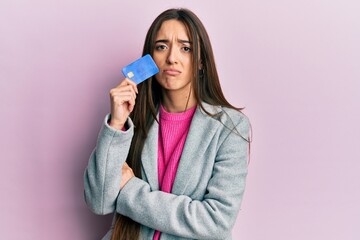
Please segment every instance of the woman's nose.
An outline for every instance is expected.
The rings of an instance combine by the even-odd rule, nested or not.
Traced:
[[[171,47],[168,52],[167,61],[167,63],[172,64],[174,64],[178,62],[178,61],[177,57],[178,59],[177,53],[175,48]]]

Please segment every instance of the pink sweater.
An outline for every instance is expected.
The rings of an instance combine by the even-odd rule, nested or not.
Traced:
[[[196,109],[196,106],[182,113],[171,113],[167,112],[162,105],[160,105],[159,122],[160,122],[158,140],[158,176],[159,186],[161,191],[170,193],[174,182],[178,166],[183,149],[186,138],[189,130],[192,119]],[[157,231],[156,230],[154,235],[153,240],[159,240],[161,232]]]

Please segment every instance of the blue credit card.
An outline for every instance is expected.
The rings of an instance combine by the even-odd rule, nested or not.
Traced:
[[[148,54],[133,62],[122,69],[122,73],[123,73],[125,77],[133,81],[137,84],[138,84],[154,75],[159,72],[159,70],[151,56]]]

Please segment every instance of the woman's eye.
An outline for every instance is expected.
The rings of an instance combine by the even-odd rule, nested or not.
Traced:
[[[186,52],[191,52],[191,48],[189,47],[183,47],[183,50]]]
[[[159,45],[154,48],[157,50],[162,50],[166,49],[166,46],[164,45]]]

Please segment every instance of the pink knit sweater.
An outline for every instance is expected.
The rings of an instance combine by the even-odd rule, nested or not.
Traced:
[[[166,192],[170,193],[174,182],[178,166],[183,149],[186,138],[189,130],[192,119],[196,109],[196,106],[184,112],[180,113],[171,113],[167,112],[162,105],[160,105],[159,122],[160,122],[158,140],[158,178],[160,190]],[[161,232],[157,231],[156,230],[154,235],[153,240],[159,240]]]

